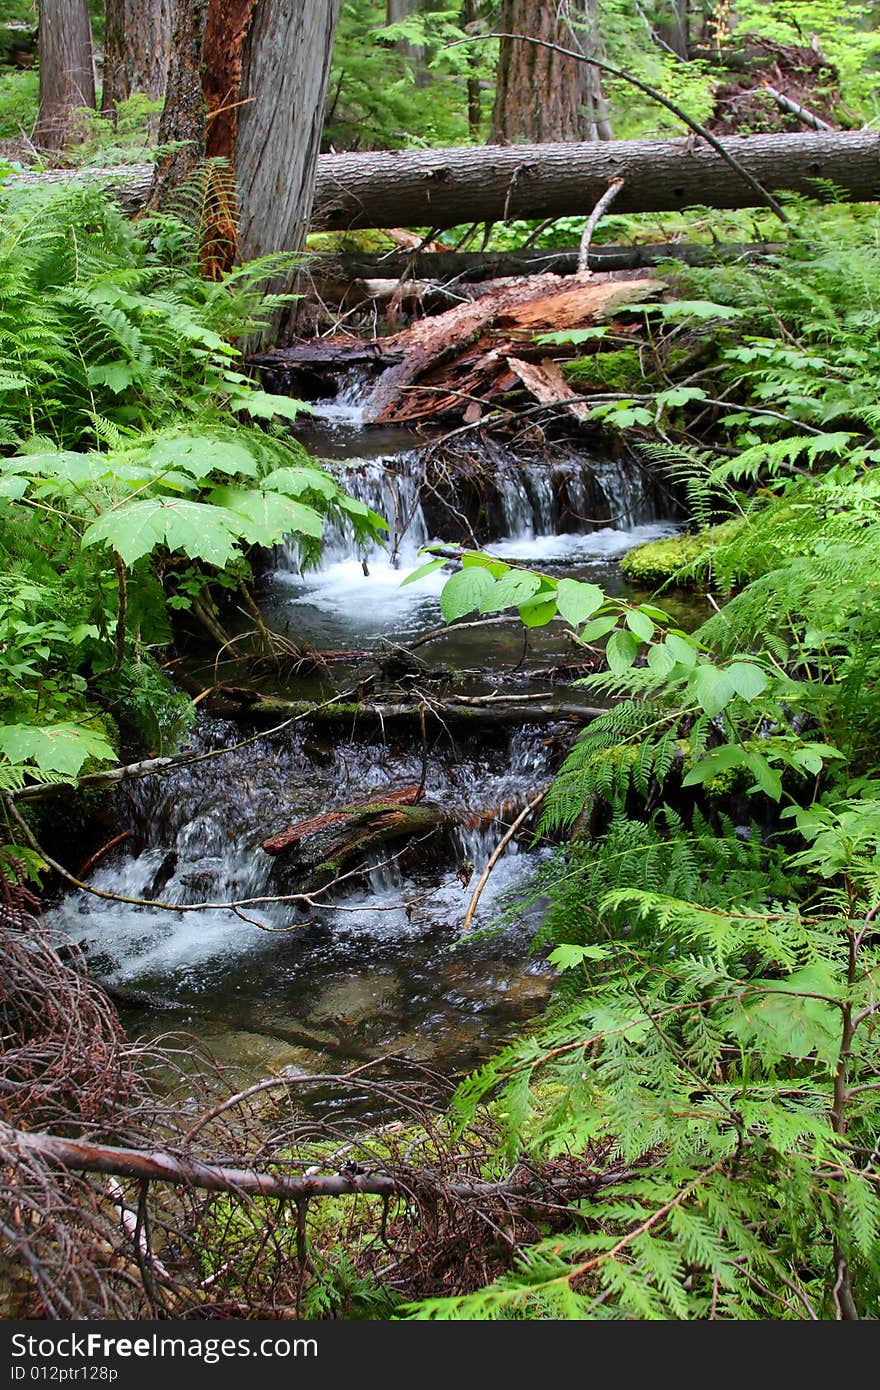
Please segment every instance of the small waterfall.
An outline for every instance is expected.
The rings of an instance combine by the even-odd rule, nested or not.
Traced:
[[[352,558],[371,569],[376,565],[390,565],[396,570],[405,570],[419,564],[418,551],[429,539],[421,498],[424,466],[420,450],[410,450],[399,454],[371,459],[350,459],[340,480],[348,493],[384,518],[389,528],[383,544],[356,542],[353,527],[347,519],[332,523],[326,530],[321,569],[328,569]],[[301,563],[295,546],[287,545],[279,549],[279,569],[299,573]]]

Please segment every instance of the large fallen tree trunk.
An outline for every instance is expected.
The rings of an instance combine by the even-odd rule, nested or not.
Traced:
[[[438,229],[465,223],[587,214],[615,178],[626,180],[615,201],[615,212],[675,211],[693,205],[736,208],[759,205],[759,198],[746,181],[705,143],[690,136],[681,140],[568,143],[533,146],[489,146],[324,155],[319,157],[311,228],[315,230],[429,225]],[[762,186],[774,191],[793,191],[825,201],[873,201],[880,191],[880,134],[874,131],[736,136],[720,142]],[[150,188],[151,165],[88,172],[115,187],[128,208],[142,205]],[[15,184],[46,181],[46,175],[18,175]],[[65,171],[58,179],[83,178],[87,173]]]
[[[441,228],[459,224],[588,213],[615,178],[626,180],[615,201],[615,212],[673,211],[696,204],[718,207],[751,207],[760,201],[745,179],[705,143],[691,137],[679,140],[566,143],[531,146],[496,146],[331,155],[320,158],[312,226],[318,230],[413,225]],[[873,200],[880,191],[880,135],[876,132],[822,133],[733,137],[720,143],[764,188],[835,200],[829,189],[816,186],[816,180],[829,180],[844,199]]]

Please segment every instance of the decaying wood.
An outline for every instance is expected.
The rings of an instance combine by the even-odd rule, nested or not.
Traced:
[[[441,722],[475,725],[549,723],[585,724],[607,712],[604,708],[567,701],[555,701],[548,695],[524,698],[517,702],[512,698],[493,696],[451,699],[364,701],[331,704],[263,698],[240,708],[240,718],[257,721],[287,716],[318,723],[338,724],[365,720],[381,724],[392,721],[417,721],[435,719]]]
[[[585,272],[567,277],[548,275],[502,281],[479,298],[418,321],[401,333],[368,343],[339,336],[268,353],[253,359],[255,364],[283,374],[285,368],[331,365],[338,370],[350,364],[371,360],[385,364],[362,409],[366,423],[398,423],[440,414],[452,407],[461,413],[469,397],[489,398],[517,383],[519,378],[508,362],[509,353],[527,351],[536,333],[581,326],[610,316],[630,302],[639,302],[664,288],[657,279],[614,279]]]
[[[544,274],[571,275],[578,270],[578,247],[564,249],[493,252],[461,252],[453,251],[370,254],[355,252],[318,253],[309,258],[308,265],[314,280],[322,286],[339,284],[345,287],[355,280],[389,279],[415,279],[422,282],[450,282],[470,284],[519,276]],[[590,246],[587,268],[594,271],[632,270],[649,267],[670,258],[690,266],[753,259],[778,253],[782,248],[780,242],[724,243],[712,246],[686,243],[665,242],[640,244]]]
[[[562,404],[577,420],[586,420],[590,414],[590,407],[568,384],[559,368],[549,359],[545,359],[539,364],[528,363],[511,355],[507,357],[508,364],[526,388],[540,403],[550,405]]]
[[[444,413],[451,407],[460,415],[468,399],[489,400],[511,387],[519,377],[508,358],[530,347],[534,334],[583,326],[608,317],[629,302],[638,302],[662,289],[662,282],[646,279],[622,281],[594,278],[591,271],[566,278],[545,276],[511,284],[476,301],[421,321],[397,337],[396,349],[404,348],[403,361],[384,370],[363,407],[366,422],[401,423]],[[403,394],[417,385],[421,388],[417,396]]]
[[[423,800],[421,787],[407,787],[402,791],[358,805],[343,808],[297,824],[263,842],[263,850],[274,856],[284,855],[284,870],[293,875],[300,891],[305,894],[315,893],[333,883],[348,869],[367,860],[369,856],[405,841],[421,843],[452,824],[452,814],[436,804]]]
[[[525,1182],[496,1182],[477,1180],[454,1180],[411,1168],[392,1175],[355,1172],[293,1177],[274,1171],[223,1166],[165,1151],[124,1148],[19,1129],[0,1123],[0,1142],[5,1150],[40,1159],[55,1166],[76,1171],[111,1174],[144,1182],[157,1181],[206,1190],[300,1201],[311,1198],[361,1193],[385,1197],[418,1195],[448,1200],[499,1197],[509,1201],[518,1197],[533,1205],[549,1199],[555,1192],[561,1201],[560,1187],[537,1182],[532,1172]],[[631,1171],[602,1173],[585,1167],[578,1195],[583,1196],[632,1177]],[[570,1176],[564,1194],[571,1199],[572,1180]]]
[[[365,815],[386,811],[389,806],[412,806],[422,798],[424,790],[415,784],[396,791],[390,791],[357,806],[330,811],[316,817],[298,822],[282,832],[264,841],[261,847],[269,854],[276,855],[292,848],[297,848],[305,840],[324,831],[349,825],[355,819],[363,819]]]

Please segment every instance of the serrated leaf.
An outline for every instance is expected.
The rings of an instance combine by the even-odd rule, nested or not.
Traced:
[[[44,772],[53,772],[70,777],[76,777],[87,758],[92,757],[102,760],[115,761],[116,754],[106,737],[94,730],[75,725],[63,723],[39,727],[19,724],[0,727],[0,748],[12,763],[32,761]]]
[[[497,580],[480,605],[480,611],[487,614],[501,611],[506,608],[520,605],[525,603],[534,596],[541,586],[541,581],[538,575],[525,571],[511,569]]]
[[[440,598],[441,611],[446,622],[452,622],[465,615],[479,609],[483,600],[493,587],[494,581],[492,576],[485,568],[472,566],[460,570],[446,582]]]
[[[263,479],[262,487],[296,497],[307,491],[317,493],[329,500],[335,497],[338,489],[335,480],[318,468],[304,467],[287,467],[276,469]]]
[[[605,600],[605,595],[597,585],[569,579],[561,579],[557,586],[557,605],[560,615],[575,628],[579,627],[597,611]]]
[[[710,780],[722,772],[744,764],[746,760],[745,750],[739,744],[728,744],[712,750],[691,768],[682,779],[682,786],[700,785]]]
[[[211,493],[212,501],[241,519],[240,534],[249,543],[267,546],[277,544],[288,534],[303,534],[320,540],[323,535],[323,520],[314,509],[281,493],[258,490],[230,488],[218,488]]]
[[[676,662],[689,669],[693,668],[696,664],[698,653],[695,645],[684,637],[675,633],[668,633],[664,640],[664,645],[672,655]]]
[[[750,790],[760,790],[772,800],[778,801],[782,793],[782,781],[780,773],[773,768],[762,755],[754,751],[749,751],[746,755],[745,760],[747,767],[755,778],[756,787]]]
[[[163,543],[171,550],[181,550],[190,558],[199,558],[219,567],[225,566],[234,551],[235,536],[241,532],[241,519],[214,505],[173,498],[155,498],[132,502],[102,514],[86,529],[81,542],[83,548],[102,542],[109,544],[129,566]]]
[[[230,398],[230,408],[237,412],[242,411],[254,418],[271,419],[279,417],[295,421],[301,413],[314,414],[314,408],[306,403],[287,396],[253,390],[241,395],[236,395]]]
[[[582,945],[574,943],[563,943],[556,947],[547,957],[548,961],[560,972],[575,968],[587,960],[605,960],[611,954],[609,948],[595,945]]]
[[[706,400],[707,393],[699,388],[682,386],[669,389],[659,393],[655,398],[657,403],[673,408],[682,406],[693,400]]]
[[[749,662],[734,662],[726,669],[735,691],[744,699],[750,701],[756,698],[767,688],[768,682],[767,674],[759,667]]]
[[[227,440],[205,435],[181,435],[161,440],[152,447],[147,456],[147,461],[153,468],[178,467],[200,479],[216,473],[232,476],[257,476],[257,464],[251,452],[242,445]]]
[[[557,613],[557,608],[555,596],[546,598],[546,591],[541,590],[534,598],[520,606],[519,611],[520,619],[527,628],[535,628],[547,625],[554,619]]]
[[[660,678],[666,677],[673,669],[677,663],[669,650],[663,645],[656,644],[651,646],[647,654],[647,663],[650,670]]]
[[[735,691],[727,670],[718,668],[708,663],[700,665],[692,672],[689,683],[689,688],[700,707],[710,718],[718,716],[734,696]]]
[[[638,653],[638,642],[630,632],[625,630],[619,630],[610,637],[606,647],[606,657],[609,667],[614,674],[621,674],[630,668],[635,660]]]
[[[626,612],[625,621],[626,625],[635,636],[642,641],[647,642],[652,640],[655,630],[654,623],[648,615],[638,609],[631,609]]]
[[[601,639],[616,628],[618,620],[616,615],[606,615],[594,619],[586,624],[579,634],[582,641],[589,642]]]

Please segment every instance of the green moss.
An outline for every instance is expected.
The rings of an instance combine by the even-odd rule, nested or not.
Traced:
[[[381,229],[361,229],[363,230],[313,233],[308,236],[306,243],[306,253],[319,254],[360,253],[365,254],[382,253],[401,249],[397,243]]]
[[[742,518],[735,518],[696,534],[682,533],[636,547],[627,553],[621,561],[621,571],[627,581],[637,586],[654,588],[669,581],[688,588],[699,584],[710,574],[713,555],[717,548],[730,543],[737,535],[743,524]]]
[[[567,380],[589,386],[595,389],[615,392],[640,390],[644,388],[645,379],[638,348],[632,347],[619,350],[595,353],[583,358],[576,359],[563,365],[562,370]]]

